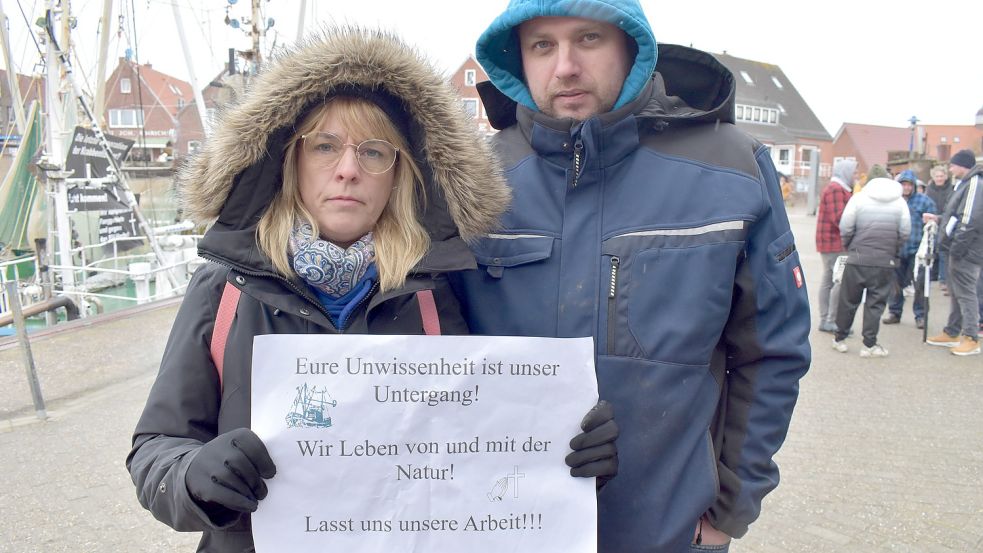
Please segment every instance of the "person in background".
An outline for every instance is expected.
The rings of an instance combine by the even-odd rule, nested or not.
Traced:
[[[940,213],[947,206],[948,200],[953,190],[953,186],[950,180],[946,166],[942,165],[936,165],[931,169],[930,174],[931,178],[925,193],[934,203]],[[944,294],[948,295],[945,273],[945,256],[940,255],[937,260],[932,269],[932,279],[938,281]]]
[[[857,163],[854,159],[839,159],[834,163],[833,176],[821,193],[817,214],[816,233],[816,249],[821,255],[823,270],[819,292],[819,331],[833,333],[836,329],[836,314],[840,284],[833,282],[833,267],[837,258],[845,253],[842,242],[839,223],[846,205],[853,194],[853,185],[858,176]]]
[[[794,205],[794,199],[793,195],[794,189],[794,185],[791,177],[783,173],[779,172],[783,200],[786,206]]]
[[[961,356],[980,355],[979,332],[980,312],[979,283],[983,261],[983,185],[980,181],[983,174],[983,165],[976,163],[976,156],[972,150],[964,149],[952,156],[949,163],[950,171],[956,181],[953,191],[939,221],[940,231],[940,256],[946,256],[947,280],[950,290],[951,305],[947,323],[942,332],[925,340],[928,344],[951,348],[951,353]]]
[[[709,54],[677,45],[658,45],[638,0],[513,0],[477,41],[476,56],[492,80],[478,86],[492,124],[502,130],[492,138],[516,197],[499,230],[473,245],[480,269],[456,275],[470,329],[477,334],[573,337],[593,336],[599,395],[611,404],[621,433],[617,441],[618,473],[598,494],[598,551],[668,553],[695,550],[726,551],[731,537],[743,536],[760,511],[762,498],[779,483],[774,457],[786,434],[802,376],[810,364],[808,298],[770,150],[734,125],[735,84],[733,75]]]
[[[890,353],[877,340],[881,316],[885,308],[898,262],[898,252],[910,234],[911,220],[906,203],[902,197],[901,184],[889,178],[879,177],[869,181],[861,192],[852,197],[845,208],[840,224],[844,247],[848,256],[842,279],[837,316],[837,329],[832,346],[837,352],[846,353],[849,349],[845,341],[852,325],[857,310],[866,289],[864,304],[861,357],[885,357]]]
[[[923,215],[936,213],[936,207],[933,201],[925,195],[915,191],[917,178],[912,170],[905,170],[900,173],[896,179],[902,186],[902,195],[907,204],[911,220],[911,232],[906,242],[900,248],[898,265],[895,269],[895,279],[892,286],[888,308],[889,312],[882,322],[887,325],[900,323],[905,301],[904,290],[914,282],[915,257],[923,235]],[[925,328],[924,288],[915,286],[912,308],[917,329]]]

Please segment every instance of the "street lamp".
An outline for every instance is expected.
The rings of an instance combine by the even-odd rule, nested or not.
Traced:
[[[913,158],[915,135],[916,126],[919,121],[917,117],[913,115],[909,120],[911,134],[910,132],[909,153],[908,159],[909,163],[909,169],[912,162]]]

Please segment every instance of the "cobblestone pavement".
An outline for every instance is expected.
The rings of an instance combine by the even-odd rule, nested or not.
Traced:
[[[762,514],[746,536],[732,545],[732,553],[888,553],[983,552],[983,357],[957,358],[943,349],[922,345],[909,311],[900,325],[882,327],[880,340],[892,353],[885,359],[860,359],[858,338],[848,339],[852,351],[843,355],[830,349],[830,334],[813,333],[814,364],[802,382],[800,398],[786,443],[776,459],[782,470],[782,484],[763,501]],[[36,419],[22,361],[24,355],[16,343],[0,342],[0,470],[4,476],[0,491],[0,552],[82,552],[193,551],[198,535],[173,532],[140,507],[124,465],[131,433],[153,379],[176,308],[174,302],[75,324],[60,332],[32,336],[31,344],[50,418],[44,423]],[[800,207],[792,209],[791,217],[812,298],[818,289],[819,256],[814,252],[814,219]],[[934,291],[929,331],[937,332],[948,310],[948,299]]]

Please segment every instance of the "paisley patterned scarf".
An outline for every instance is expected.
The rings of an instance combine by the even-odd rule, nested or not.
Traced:
[[[310,285],[333,297],[340,297],[348,293],[362,278],[368,268],[374,261],[374,245],[371,231],[345,249],[320,238],[308,222],[299,220],[295,224],[289,240],[289,252],[295,272]]]

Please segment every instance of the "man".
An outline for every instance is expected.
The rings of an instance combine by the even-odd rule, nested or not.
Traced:
[[[952,184],[949,179],[947,170],[944,165],[937,165],[932,168],[930,173],[931,181],[927,187],[926,194],[934,203],[938,211],[942,211],[946,206],[953,189]],[[940,287],[947,296],[948,294],[946,284],[945,273],[944,256],[939,256],[937,262],[933,265],[932,272],[932,279],[940,281]]]
[[[911,220],[906,203],[902,198],[901,184],[891,179],[882,177],[870,180],[860,193],[854,195],[847,204],[840,225],[843,243],[848,255],[842,278],[836,324],[837,328],[833,344],[834,350],[844,353],[848,351],[846,340],[865,289],[861,357],[886,357],[889,351],[877,342],[880,319],[887,302],[895,270],[898,264],[897,253],[910,235]]]
[[[890,293],[889,314],[883,319],[884,324],[900,324],[905,300],[903,290],[914,282],[915,257],[922,239],[924,214],[936,214],[936,207],[933,201],[924,194],[915,191],[917,178],[912,170],[905,170],[896,178],[902,187],[902,196],[906,202],[910,216],[911,232],[906,242],[900,247],[898,264],[895,270],[895,279]],[[924,329],[925,323],[924,290],[923,286],[915,286],[915,292],[912,308],[917,329]]]
[[[598,551],[679,552],[696,543],[726,552],[730,537],[741,537],[759,513],[762,497],[778,484],[778,472],[772,457],[784,441],[801,378],[810,364],[808,304],[804,280],[769,150],[734,127],[734,77],[709,54],[678,46],[657,45],[638,0],[514,1],[477,41],[477,57],[492,79],[480,87],[492,123],[504,129],[493,138],[513,190],[513,208],[503,217],[501,230],[474,245],[479,270],[464,273],[459,287],[471,331],[482,334],[571,337],[594,336],[599,395],[611,404],[621,433],[617,441],[618,474],[598,493]]]
[[[947,276],[951,301],[950,314],[943,332],[926,340],[929,344],[951,348],[953,354],[963,356],[980,354],[979,333],[979,300],[977,288],[983,262],[983,184],[980,177],[983,172],[983,166],[976,163],[976,155],[970,150],[964,148],[951,157],[949,164],[950,171],[957,182],[940,219],[940,256],[946,256]]]
[[[858,176],[857,163],[854,159],[839,159],[834,163],[833,176],[822,192],[818,209],[816,231],[816,247],[821,256],[823,267],[822,279],[819,292],[820,323],[819,330],[823,332],[835,332],[836,328],[835,324],[840,284],[833,282],[833,267],[837,258],[845,254],[841,239],[839,224],[844,209],[852,194],[853,186]]]

